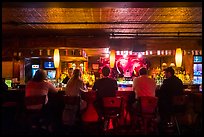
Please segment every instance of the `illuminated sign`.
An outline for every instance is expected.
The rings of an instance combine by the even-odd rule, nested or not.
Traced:
[[[32,65],[32,68],[39,68],[39,65]]]

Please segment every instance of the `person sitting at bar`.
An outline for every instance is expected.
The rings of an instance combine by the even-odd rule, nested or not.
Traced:
[[[109,67],[105,66],[102,69],[102,78],[97,80],[96,82],[95,80],[94,86],[93,84],[92,90],[96,92],[96,100],[94,104],[95,107],[99,117],[99,119],[100,121],[103,115],[103,106],[102,108],[103,103],[102,101],[103,97],[112,97],[116,96],[116,92],[118,89],[117,81],[111,78],[109,78],[110,71]]]
[[[72,76],[67,83],[65,91],[65,94],[69,96],[81,96],[82,92],[86,92],[85,86],[81,78],[81,73],[79,69],[75,69]],[[71,107],[73,108],[72,112],[70,112],[69,107],[70,106],[65,106],[65,108],[63,112],[63,118],[62,118],[64,123],[67,123],[71,125],[76,121],[76,115],[74,114],[77,114],[77,103],[76,106]],[[81,99],[80,102],[80,107],[81,113],[87,106],[87,102],[85,100]]]
[[[155,96],[156,83],[153,79],[149,78],[148,77],[147,73],[147,69],[143,67],[139,70],[139,75],[140,75],[139,77],[135,77],[133,80],[133,89],[135,92],[135,99],[138,99],[138,97],[143,96]]]
[[[86,92],[85,86],[82,79],[81,78],[81,73],[79,69],[75,69],[73,72],[73,74],[69,81],[68,81],[66,86],[65,93],[66,95],[75,96],[80,96],[82,91],[85,91]]]
[[[56,93],[58,92],[56,88],[55,88],[53,84],[47,81],[46,80],[46,72],[45,74],[44,70],[40,69],[38,70],[37,70],[33,78],[29,81],[28,82],[26,85],[25,92],[25,96],[29,96],[42,95],[46,95],[45,105],[46,104],[48,103],[48,93],[51,92]]]
[[[139,101],[138,103],[138,98],[142,96],[155,96],[156,84],[156,83],[153,79],[149,78],[148,77],[147,73],[147,69],[143,67],[141,69],[140,67],[139,73],[139,77],[135,77],[133,80],[133,90],[135,93],[135,100],[133,104],[132,105],[133,108],[138,109]]]
[[[166,124],[170,122],[172,110],[172,100],[173,96],[182,95],[184,90],[183,88],[183,84],[181,80],[173,74],[176,73],[172,67],[167,67],[165,70],[164,68],[165,74],[166,79],[164,79],[163,83],[158,91],[158,103],[160,118],[162,123],[160,124]]]
[[[47,77],[45,71],[41,69],[40,69],[38,70],[37,70],[33,78],[26,84],[25,90],[25,94],[26,98],[28,96],[42,95],[46,95],[45,102],[44,112],[44,116],[46,121],[46,124],[50,124],[50,122],[54,117],[56,120],[56,116],[58,112],[57,109],[57,102],[55,102],[55,104],[50,101],[48,103],[48,93],[52,93],[56,94],[58,92],[56,88],[55,88],[53,84],[47,81],[46,78]],[[38,107],[38,106],[34,106],[36,110]],[[39,108],[41,107],[40,105]]]

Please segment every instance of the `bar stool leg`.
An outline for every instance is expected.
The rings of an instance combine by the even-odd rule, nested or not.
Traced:
[[[147,120],[148,119],[144,118],[144,132],[146,136],[147,134]]]
[[[173,116],[173,119],[175,122],[178,133],[178,135],[181,135],[180,129],[177,118],[175,117],[177,116]]]
[[[108,130],[109,124],[109,119],[105,119],[104,122],[104,131],[106,132]]]

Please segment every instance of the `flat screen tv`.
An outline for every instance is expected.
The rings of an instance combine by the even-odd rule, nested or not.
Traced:
[[[202,64],[193,64],[193,70],[194,76],[202,76]]]
[[[202,63],[202,56],[200,55],[195,55],[193,59],[194,63]]]
[[[50,79],[55,79],[56,77],[56,70],[47,70],[47,78]]]
[[[55,67],[54,66],[54,62],[50,61],[46,61],[45,63],[44,61],[44,69],[54,69]]]

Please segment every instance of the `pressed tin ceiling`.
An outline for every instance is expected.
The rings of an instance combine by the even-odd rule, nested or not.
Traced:
[[[97,2],[66,2],[52,2],[44,3],[33,2],[31,3],[3,3],[2,10],[2,25],[3,35],[36,35],[71,36],[81,36],[79,35],[88,36],[88,35],[123,36],[133,35],[140,36],[148,36],[146,37],[156,36],[167,37],[176,35],[194,37],[202,37],[202,3],[200,2],[195,3],[189,2],[171,2],[173,3],[165,2]]]
[[[202,39],[202,2],[11,2],[7,3],[2,3],[2,32],[3,36],[8,38],[13,37],[40,37],[42,36],[49,37],[49,36],[70,38],[75,37],[90,37],[95,36],[92,38],[99,36],[111,38],[111,37],[120,38],[143,38],[147,39],[152,38],[167,38],[176,37]],[[86,53],[90,56],[93,55],[105,55],[105,48],[85,48]],[[160,42],[166,44],[164,40]]]

